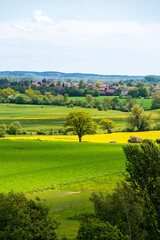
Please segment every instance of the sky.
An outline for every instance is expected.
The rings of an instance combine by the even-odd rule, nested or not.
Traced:
[[[73,73],[77,72],[84,73],[91,73],[111,75],[147,75],[151,74],[160,75],[160,0],[6,0],[0,0],[0,71],[59,71],[69,73]]]

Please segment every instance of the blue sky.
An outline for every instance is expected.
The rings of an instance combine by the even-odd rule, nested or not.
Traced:
[[[160,16],[159,12],[160,8],[160,0],[136,0],[132,1],[122,0],[29,0],[0,0],[0,71],[7,70],[50,71],[75,72],[109,74],[148,75],[149,74],[160,74]]]

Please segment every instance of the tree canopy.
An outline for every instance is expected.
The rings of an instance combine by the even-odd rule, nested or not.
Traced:
[[[80,111],[73,111],[69,113],[66,118],[66,121],[63,126],[66,128],[66,132],[76,132],[78,136],[79,140],[80,143],[83,135],[88,134],[94,134],[98,126],[96,122],[94,122],[92,118],[89,114],[88,112]]]
[[[151,142],[146,143],[138,145],[123,145],[123,149],[126,156],[126,179],[130,184],[132,188],[136,191],[138,195],[144,199],[146,207],[149,212],[150,218],[150,222],[152,223],[152,227],[156,230],[157,237],[153,239],[160,239],[160,150],[158,146]]]
[[[90,199],[94,204],[94,208],[96,216],[97,217],[102,221],[105,222],[107,221],[114,226],[117,226],[124,235],[128,235],[130,238],[128,239],[140,240],[138,239],[145,240],[147,235],[148,235],[145,228],[145,222],[146,220],[144,216],[144,201],[138,196],[137,196],[135,191],[125,182],[120,182],[122,183],[118,184],[116,190],[115,188],[112,194],[106,194],[106,196],[102,195],[102,193],[99,197],[96,193],[92,193],[92,197]]]
[[[99,124],[100,124],[100,125],[103,130],[107,130],[108,131],[115,128],[116,127],[116,123],[114,121],[107,119],[102,119]]]
[[[85,219],[85,220],[81,222],[77,237],[76,236],[76,240],[115,240],[129,240],[128,236],[124,236],[116,226],[113,227],[109,222],[102,222],[98,219]]]
[[[138,131],[143,131],[148,130],[150,129],[151,121],[151,114],[145,114],[143,108],[137,105],[134,105],[131,109],[131,114],[127,119],[128,127],[134,131],[136,127]]]
[[[151,108],[154,109],[159,109],[160,107],[160,92],[157,91],[156,93],[152,95],[152,104]]]
[[[49,208],[45,204],[40,202],[38,198],[36,202],[32,200],[28,200],[23,194],[15,194],[11,192],[6,195],[1,193],[0,196],[0,239],[7,240],[45,240],[56,240],[57,236],[55,230],[58,226],[55,220],[48,218],[48,214]]]

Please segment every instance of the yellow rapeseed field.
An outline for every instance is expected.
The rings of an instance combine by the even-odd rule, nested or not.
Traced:
[[[143,139],[151,139],[153,140],[160,139],[160,131],[147,131],[145,132],[123,132],[108,134],[103,134],[87,135],[83,136],[82,141],[89,142],[110,143],[108,142],[112,141],[116,141],[116,143],[127,143],[131,135],[135,136],[140,137]],[[16,139],[14,140],[22,139],[27,140],[25,139],[32,140],[39,140],[58,141],[78,141],[78,137],[75,135],[70,135],[66,136],[62,135],[64,136],[19,136],[5,137],[8,139]]]

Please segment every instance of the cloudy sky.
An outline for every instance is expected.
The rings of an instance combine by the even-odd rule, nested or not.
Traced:
[[[160,74],[160,0],[13,0],[0,0],[0,71],[8,70],[45,71],[79,72],[86,73],[111,74],[144,75],[151,74]]]

